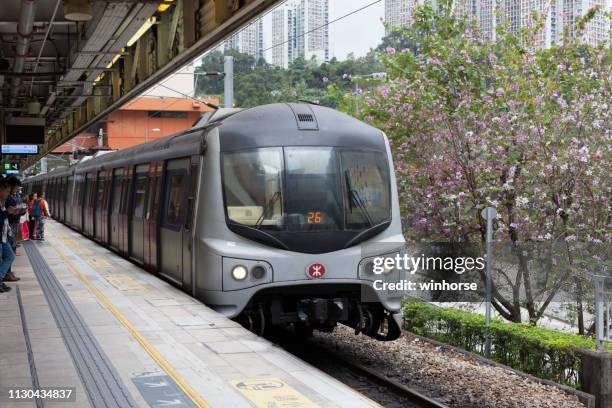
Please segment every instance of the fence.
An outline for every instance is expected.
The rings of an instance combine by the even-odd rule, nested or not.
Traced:
[[[596,342],[598,350],[604,350],[603,342],[612,342],[612,277],[600,276],[594,276],[595,290],[595,322]]]

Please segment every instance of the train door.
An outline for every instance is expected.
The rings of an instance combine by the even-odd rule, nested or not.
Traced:
[[[160,255],[161,273],[181,286],[189,286],[191,279],[190,265],[183,262],[186,257],[191,258],[191,252],[190,225],[187,224],[188,210],[188,198],[190,194],[191,179],[190,175],[191,171],[190,158],[167,161],[164,181],[163,208],[161,216],[160,235]]]
[[[133,167],[126,168],[122,189],[122,197],[120,211],[120,252],[129,258],[129,236],[130,226],[129,217],[131,210],[131,192],[133,180],[133,175],[134,171]]]
[[[74,228],[77,224],[80,210],[79,209],[79,201],[81,184],[79,175],[75,174],[73,179],[73,183],[72,204],[70,209],[71,219],[71,224]]]
[[[63,219],[65,195],[64,192],[64,178],[59,176],[58,181],[58,193],[57,206],[55,211],[57,211],[57,214],[59,221],[63,222],[64,218]]]
[[[160,207],[162,184],[163,162],[154,162],[150,165],[148,181],[147,206],[144,219],[144,258],[145,268],[152,272],[158,272],[158,223],[160,211]]]
[[[110,246],[119,251],[121,246],[120,241],[119,223],[121,200],[121,196],[124,177],[124,173],[123,169],[115,169],[113,172],[112,182],[111,203],[109,217],[109,226]]]
[[[105,242],[105,235],[103,234],[105,223],[103,223],[103,217],[105,217],[107,213],[104,207],[104,192],[106,180],[106,175],[104,171],[99,171],[97,175],[98,180],[97,182],[94,200],[93,211],[94,215],[93,228],[93,234],[94,238],[100,241]]]
[[[53,179],[49,179],[47,183],[47,188],[46,192],[48,208],[50,210],[55,208],[54,203],[54,184]]]
[[[144,164],[136,167],[134,176],[130,223],[130,257],[139,262],[144,263],[144,223],[146,204],[148,175],[149,171],[149,164]]]
[[[75,185],[74,176],[70,175],[67,180],[67,191],[65,207],[65,222],[70,225],[72,224],[72,217],[74,205],[74,199],[73,201],[74,191]]]
[[[68,177],[64,177],[63,179],[62,198],[62,220],[65,224],[67,221],[67,208],[69,200],[69,186],[70,182]]]
[[[83,224],[87,235],[93,237],[94,235],[94,222],[95,206],[97,189],[96,180],[97,176],[96,172],[86,174],[85,200],[83,208]]]
[[[110,245],[110,214],[112,202],[111,199],[113,189],[113,185],[112,181],[113,177],[113,169],[105,171],[106,179],[103,202],[103,216],[102,221],[103,225],[101,226],[103,238],[103,242]]]

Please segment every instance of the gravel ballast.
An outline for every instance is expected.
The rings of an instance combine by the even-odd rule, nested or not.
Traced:
[[[451,407],[464,408],[476,407],[505,408],[538,408],[542,407],[567,408],[585,407],[576,396],[565,392],[554,386],[547,385],[525,378],[506,368],[484,364],[477,359],[450,349],[443,348],[411,336],[404,336],[392,342],[381,342],[362,335],[355,336],[352,330],[344,326],[340,326],[332,333],[323,333],[315,332],[313,340],[326,347],[335,350],[351,360],[374,369]]]

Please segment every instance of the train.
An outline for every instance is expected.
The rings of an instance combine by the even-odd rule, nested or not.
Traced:
[[[45,192],[53,218],[174,285],[224,315],[259,334],[277,327],[289,327],[299,333],[311,334],[314,330],[331,331],[340,323],[379,340],[392,340],[400,336],[401,296],[377,293],[371,284],[377,279],[394,280],[393,273],[377,275],[372,272],[372,260],[380,243],[382,253],[403,245],[398,195],[389,141],[383,131],[333,109],[309,103],[277,103],[245,109],[220,109],[205,114],[189,130],[137,146],[85,159],[74,165],[24,179],[25,192]]]

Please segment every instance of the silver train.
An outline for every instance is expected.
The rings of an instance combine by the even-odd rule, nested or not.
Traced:
[[[382,341],[399,337],[400,297],[382,296],[371,287],[374,279],[396,279],[391,276],[372,274],[372,248],[381,243],[402,244],[404,240],[401,229],[397,189],[388,140],[381,131],[335,110],[305,103],[268,104],[250,109],[221,109],[203,117],[188,131],[127,149],[98,156],[70,167],[25,179],[26,192],[45,192],[53,217],[180,288],[219,312],[260,333],[274,326],[289,326],[308,335],[313,329],[331,331],[339,322]]]

